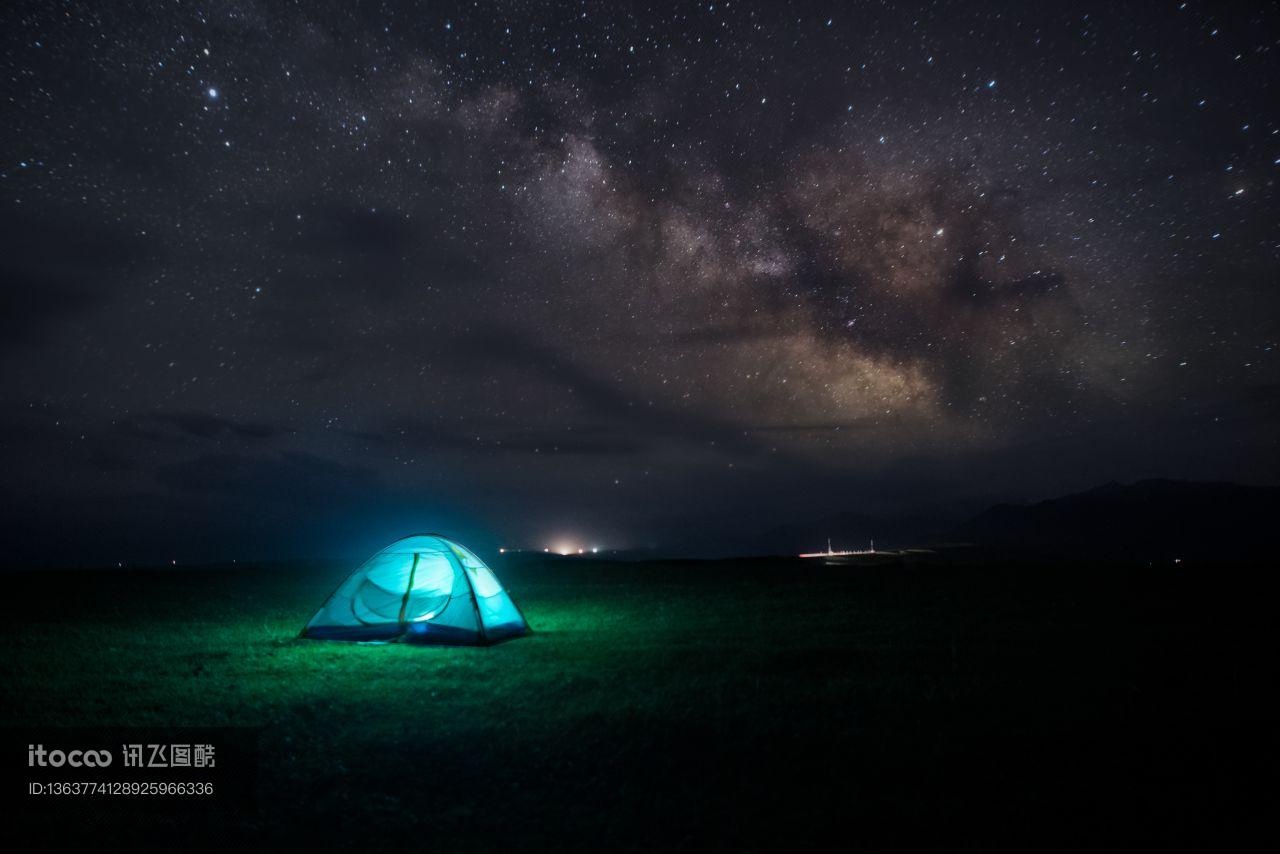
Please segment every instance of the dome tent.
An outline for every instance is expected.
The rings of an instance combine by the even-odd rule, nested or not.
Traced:
[[[402,641],[429,644],[489,644],[528,633],[528,627],[522,615],[490,569],[478,557],[461,545],[435,533],[404,537],[371,556],[339,586],[301,632],[304,638],[362,641]]]

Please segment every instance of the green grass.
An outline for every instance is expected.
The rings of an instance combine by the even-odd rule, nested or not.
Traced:
[[[679,565],[573,562],[498,569],[536,633],[489,649],[379,646],[298,640],[296,634],[343,572],[329,565],[198,571],[9,574],[5,606],[2,725],[111,725],[261,726],[258,810],[202,841],[395,845],[436,851],[583,850],[796,850],[842,839],[851,846],[963,848],[1117,846],[1142,840],[1224,840],[1242,829],[1251,800],[1241,772],[1270,712],[1262,648],[1267,615],[1247,576],[1191,568],[1175,574],[1109,568],[941,566],[858,569],[781,561]],[[174,837],[195,826],[164,813],[111,824],[113,834]],[[69,830],[98,833],[92,821]]]

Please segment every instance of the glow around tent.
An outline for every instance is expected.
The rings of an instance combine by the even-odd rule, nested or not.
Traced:
[[[360,641],[401,641],[429,644],[489,644],[528,633],[525,619],[491,570],[474,554],[461,545],[437,534],[407,536],[376,553],[347,578],[303,629],[303,638]]]

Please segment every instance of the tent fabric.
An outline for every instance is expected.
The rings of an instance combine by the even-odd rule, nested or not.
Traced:
[[[528,627],[521,613],[488,566],[464,546],[436,534],[421,534],[400,539],[373,555],[340,585],[303,629],[303,638],[376,642],[395,641],[428,644],[489,644],[528,633]]]

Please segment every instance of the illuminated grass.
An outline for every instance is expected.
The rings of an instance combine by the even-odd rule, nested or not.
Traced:
[[[1172,829],[1191,821],[1160,794],[1170,779],[1217,803],[1223,790],[1163,759],[1145,766],[1128,760],[1219,703],[1202,693],[1208,678],[1221,696],[1240,697],[1252,683],[1242,672],[1228,680],[1215,667],[1215,646],[1204,644],[1205,604],[1181,581],[1154,595],[1138,583],[1118,587],[1111,571],[1045,574],[1017,568],[816,569],[796,564],[624,565],[573,563],[499,571],[536,633],[490,648],[438,648],[297,640],[296,634],[342,571],[335,567],[276,567],[230,572],[19,574],[6,607],[3,724],[233,725],[262,727],[261,812],[254,820],[237,819],[236,832],[273,842],[348,836],[393,841],[447,833],[447,850],[778,848],[814,843],[854,821],[864,836],[951,833],[982,840],[994,810],[1015,810],[1001,831],[1059,819],[1067,803],[1079,829],[1157,811]],[[180,831],[182,823],[162,820],[136,832]]]

